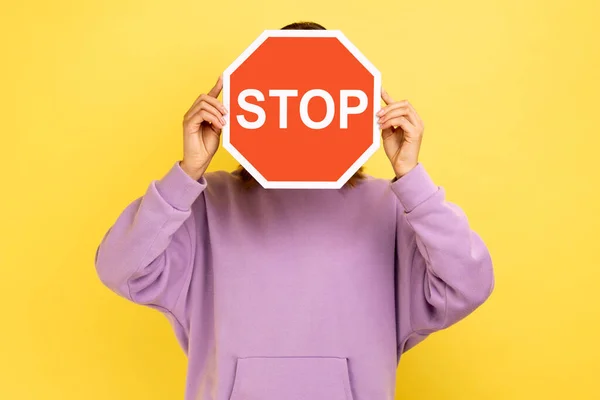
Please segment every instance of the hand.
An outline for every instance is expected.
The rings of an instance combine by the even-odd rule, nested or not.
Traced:
[[[221,131],[225,123],[223,116],[228,112],[217,98],[221,91],[223,86],[222,77],[219,77],[218,81],[208,94],[203,94],[198,97],[184,116],[183,123],[183,134],[184,152],[183,159],[180,164],[181,168],[196,181],[203,175],[219,146],[220,137]]]
[[[397,178],[401,177],[418,165],[418,157],[423,136],[424,126],[422,121],[411,104],[406,100],[395,102],[386,91],[382,89],[382,98],[386,105],[377,114],[382,134],[384,149],[393,167]]]

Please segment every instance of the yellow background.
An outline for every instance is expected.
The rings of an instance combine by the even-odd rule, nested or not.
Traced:
[[[145,190],[150,180],[160,178],[181,154],[181,118],[191,104],[263,29],[275,29],[298,19],[312,19],[343,32],[381,70],[385,87],[396,99],[410,99],[426,125],[421,160],[451,200],[466,210],[472,225],[486,240],[495,261],[496,289],[489,301],[469,318],[407,352],[398,371],[398,399],[599,399],[600,359],[599,265],[600,207],[598,154],[600,127],[600,1],[515,0],[501,1],[261,1],[34,1],[3,3],[0,27],[2,42],[1,84],[2,96],[0,289],[2,327],[0,331],[0,399],[182,399],[186,362],[165,318],[155,311],[130,304],[105,289],[96,277],[93,264],[95,248],[122,208]],[[367,163],[367,173],[391,178],[391,170],[382,150]],[[232,169],[236,162],[221,148],[211,169]]]

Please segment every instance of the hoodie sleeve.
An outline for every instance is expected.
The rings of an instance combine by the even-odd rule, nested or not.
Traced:
[[[197,235],[206,235],[205,213],[203,192],[206,187],[205,177],[195,181],[184,172],[177,162],[162,179],[151,182],[144,195],[134,201],[126,207],[105,235],[96,251],[95,266],[100,280],[111,290],[135,303],[151,306],[171,313],[181,323],[183,311],[178,309],[177,302],[189,288],[196,250]],[[192,206],[196,202],[199,211],[192,214]]]
[[[444,189],[435,185],[421,163],[390,186],[398,199],[396,251],[397,269],[398,355],[413,347],[433,332],[446,328],[470,314],[490,296],[494,286],[494,279],[491,257],[483,241],[470,227],[466,216],[458,206],[446,201]]]

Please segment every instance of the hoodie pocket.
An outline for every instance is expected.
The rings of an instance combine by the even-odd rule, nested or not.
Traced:
[[[349,376],[347,358],[321,357],[248,357],[246,358],[238,358],[233,387],[230,400],[353,400]]]

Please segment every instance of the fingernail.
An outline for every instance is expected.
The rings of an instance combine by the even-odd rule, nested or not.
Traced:
[[[226,120],[224,118],[220,118],[220,119],[223,125],[224,124],[225,125],[226,124]]]
[[[221,110],[223,114],[227,114],[227,110],[223,107],[222,109],[221,107]]]

